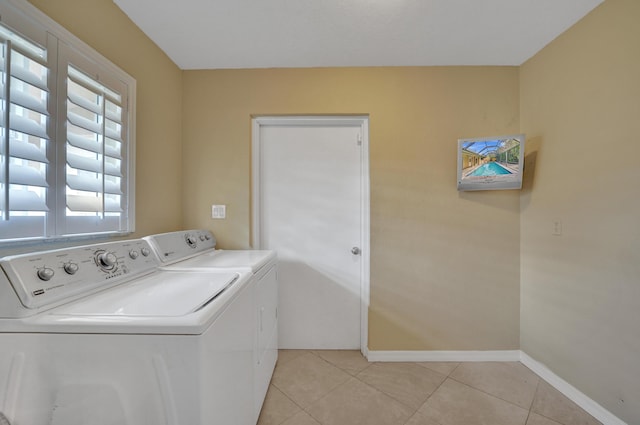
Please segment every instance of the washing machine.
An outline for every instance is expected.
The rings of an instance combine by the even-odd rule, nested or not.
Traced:
[[[158,260],[166,270],[193,270],[243,271],[251,273],[254,282],[256,327],[254,363],[254,416],[257,420],[266,395],[277,359],[278,351],[277,315],[278,293],[276,252],[268,250],[226,250],[216,249],[216,239],[210,230],[198,229],[159,234],[145,237],[158,257]]]
[[[0,411],[10,424],[57,425],[255,425],[253,412],[245,407],[252,403],[253,377],[252,369],[255,346],[255,317],[252,273],[240,271],[191,271],[163,270],[147,241],[137,239],[0,258]]]

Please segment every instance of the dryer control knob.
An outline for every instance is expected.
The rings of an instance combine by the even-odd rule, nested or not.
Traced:
[[[200,241],[205,241],[205,237],[204,235],[200,235],[199,237]]]
[[[129,257],[132,259],[137,259],[139,255],[137,251],[135,250],[131,250],[129,253]]]
[[[37,275],[40,280],[44,281],[48,281],[53,277],[55,273],[53,269],[45,267],[43,267],[37,271]]]
[[[70,275],[72,275],[76,273],[79,269],[79,268],[78,264],[74,263],[65,263],[63,267],[65,272]]]
[[[144,247],[142,248],[141,249],[141,254],[146,257],[150,254],[150,252],[148,248]]]

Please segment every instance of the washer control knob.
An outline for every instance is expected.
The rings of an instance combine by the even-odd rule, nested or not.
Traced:
[[[194,236],[188,235],[187,235],[185,239],[189,247],[194,248],[197,246],[197,240]]]
[[[114,267],[115,266],[117,262],[117,258],[113,253],[109,252],[103,252],[98,255],[98,259],[99,263],[100,266],[106,269],[110,269]]]
[[[45,267],[38,269],[37,274],[38,278],[43,281],[48,281],[53,277],[55,273],[53,269]]]
[[[146,257],[149,256],[150,252],[148,248],[144,247],[142,248],[141,249],[141,254]]]
[[[70,275],[74,275],[79,269],[79,268],[78,264],[69,262],[71,263],[68,263],[64,264],[63,268],[66,273]]]
[[[205,237],[206,240],[210,240],[211,239],[210,235],[206,234]]]
[[[199,237],[200,241],[205,241],[206,237],[205,239],[205,235],[200,235]]]
[[[132,259],[137,259],[139,255],[137,251],[135,250],[130,250],[129,253],[129,257]]]

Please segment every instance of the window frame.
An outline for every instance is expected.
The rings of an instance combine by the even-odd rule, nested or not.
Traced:
[[[45,215],[43,233],[38,236],[13,236],[6,238],[0,231],[0,247],[30,244],[34,242],[67,241],[129,235],[135,231],[135,163],[136,83],[135,79],[28,2],[17,0],[4,0],[0,5],[0,23],[21,37],[46,49],[48,72],[47,84],[48,94],[47,109],[49,116],[47,127],[48,140],[46,150],[48,162],[46,176],[49,186],[46,190],[46,204],[49,210]],[[123,195],[121,199],[122,211],[115,227],[104,229],[98,224],[84,228],[81,233],[73,233],[72,215],[67,215],[66,195],[67,191],[67,158],[66,154],[67,140],[67,75],[69,65],[123,97],[121,118],[123,122],[120,169],[123,175],[120,184]],[[88,219],[99,223],[99,214]],[[12,104],[4,99],[0,99],[9,108]],[[11,184],[6,181],[7,194]],[[0,196],[5,196],[4,191],[0,191]],[[102,194],[107,193],[103,186]],[[12,154],[5,159],[9,161]]]

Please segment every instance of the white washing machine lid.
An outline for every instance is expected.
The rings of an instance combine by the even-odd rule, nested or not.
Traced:
[[[4,324],[0,320],[0,329],[9,332],[120,334],[149,334],[202,335],[252,281],[252,275],[247,271],[232,272],[219,270],[195,271],[170,271],[160,270],[153,273],[37,315],[10,321]]]
[[[211,250],[195,256],[172,264],[164,269],[181,270],[188,270],[212,268],[229,269],[241,269],[248,270],[255,274],[259,270],[267,264],[275,260],[276,256],[275,251],[265,250]]]
[[[222,292],[231,287],[240,277],[239,273],[223,272],[224,273],[163,271],[149,275],[131,282],[105,291],[54,310],[52,315],[77,316],[102,316],[155,317],[155,318],[184,316],[197,312],[218,297]]]

